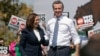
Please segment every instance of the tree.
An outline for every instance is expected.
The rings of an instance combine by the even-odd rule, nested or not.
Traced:
[[[27,17],[30,12],[34,12],[33,11],[32,7],[28,7],[25,3],[18,3],[18,0],[1,0],[0,3],[0,19],[4,21],[6,25],[7,25],[12,14],[13,15],[14,15],[22,17]]]
[[[33,13],[32,6],[28,7],[25,3],[21,3],[20,8],[18,15],[20,17],[27,17],[32,11]]]
[[[11,15],[15,15],[16,16],[25,18],[26,17],[32,12],[33,12],[32,6],[30,7],[28,6],[24,3],[18,3],[18,0],[0,0],[0,38],[4,38],[5,40],[5,44],[7,47],[12,40],[13,42],[13,40],[16,36],[15,37],[16,33],[15,35],[14,30],[12,31],[11,32],[7,25],[11,16]],[[3,20],[3,24],[2,22]]]

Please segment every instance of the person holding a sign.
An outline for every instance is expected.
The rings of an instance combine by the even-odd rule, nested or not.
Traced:
[[[4,44],[6,42],[4,41],[5,39],[1,37],[0,40],[0,56],[10,56],[8,48],[9,47]]]
[[[11,42],[9,46],[9,52],[11,56],[21,56],[20,50],[19,49],[19,44],[20,38],[21,32],[20,34],[21,30],[18,30],[16,36]]]
[[[0,46],[4,46],[4,39],[2,38],[0,38]]]
[[[48,21],[47,26],[46,30],[47,28],[47,33],[46,31],[47,34],[45,35],[49,37],[49,42],[50,48],[48,52],[48,56],[70,56],[70,52],[71,50],[70,46],[71,42],[70,40],[72,39],[72,41],[74,44],[76,48],[74,49],[76,49],[75,54],[75,56],[79,56],[79,49],[80,45],[79,47],[80,41],[80,39],[77,33],[76,29],[74,25],[73,20],[70,19],[66,16],[62,15],[62,14],[64,7],[63,3],[61,1],[58,0],[54,1],[52,5],[54,13],[54,17]]]
[[[100,33],[99,33],[92,35],[89,40],[87,44],[82,48],[81,48],[80,52],[80,56],[100,56]]]
[[[21,37],[19,47],[20,45],[20,49],[22,56],[42,56],[42,52],[41,43],[43,46],[47,46],[48,44],[45,38],[44,37],[44,33],[42,29],[40,28],[39,23],[40,20],[38,15],[36,13],[33,13],[29,14],[29,15],[26,21],[26,28],[21,31]]]

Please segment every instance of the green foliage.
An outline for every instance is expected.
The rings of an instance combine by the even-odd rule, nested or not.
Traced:
[[[4,38],[5,42],[5,44],[7,47],[10,43],[11,42],[15,39],[16,35],[15,37],[16,33],[15,35],[14,31],[10,31],[10,30],[7,25],[12,14],[13,15],[20,17],[24,17],[24,18],[28,16],[31,12],[33,12],[32,6],[30,7],[25,4],[26,3],[21,3],[17,2],[20,0],[0,0],[0,34],[0,38]],[[2,20],[4,23],[5,24],[1,23],[1,22]]]
[[[7,25],[12,14],[13,15],[14,15],[22,17],[27,17],[30,12],[34,12],[33,11],[32,7],[28,7],[25,3],[19,3],[18,0],[1,0],[0,3],[0,19],[4,21],[6,24]]]
[[[8,46],[10,43],[11,42],[16,38],[14,37],[16,37],[14,33],[9,30],[7,26],[3,25],[4,26],[0,27],[0,38],[3,38],[4,40],[5,45],[4,43],[4,45]]]

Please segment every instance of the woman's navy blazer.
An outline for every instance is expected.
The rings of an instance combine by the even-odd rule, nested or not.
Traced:
[[[48,45],[48,43],[45,39],[44,37],[44,33],[42,29],[40,29],[38,30],[40,34],[41,39],[42,40],[38,41],[37,37],[34,32],[33,29],[27,29],[27,28],[23,30],[22,29],[21,34],[22,32],[20,41],[19,45],[22,56],[42,56],[41,49],[42,51],[41,46],[41,44],[46,45],[44,46]]]

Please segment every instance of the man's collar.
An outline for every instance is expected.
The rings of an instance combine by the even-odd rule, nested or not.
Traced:
[[[64,16],[62,15],[58,17],[54,16],[54,18],[59,20]]]

